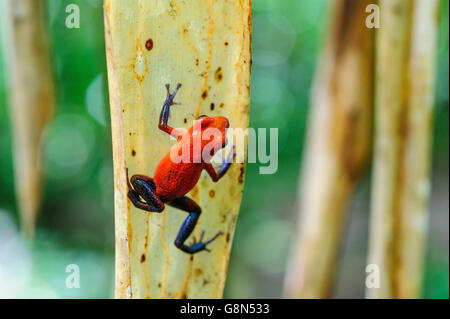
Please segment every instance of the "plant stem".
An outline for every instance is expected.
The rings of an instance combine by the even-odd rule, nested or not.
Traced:
[[[3,2],[4,34],[4,53],[10,81],[10,115],[13,132],[13,148],[15,179],[15,186],[22,230],[27,237],[32,237],[34,234],[37,215],[41,201],[42,175],[41,136],[54,110],[55,83],[54,83],[49,46],[48,31],[46,26],[45,11],[45,1],[37,0],[7,0]]]
[[[194,233],[197,237],[203,229],[207,236],[222,230],[223,234],[211,245],[212,253],[203,252],[193,255],[186,254],[174,246],[174,239],[187,213],[167,206],[162,214],[146,213],[137,209],[128,201],[125,168],[129,169],[130,174],[144,174],[151,177],[158,163],[169,151],[174,142],[164,133],[158,129],[158,119],[166,94],[165,83],[171,84],[172,90],[179,81],[183,85],[176,97],[176,101],[183,104],[173,106],[169,121],[171,126],[188,128],[199,115],[222,115],[228,118],[233,128],[248,128],[250,72],[251,1],[200,0],[182,1],[145,0],[128,2],[116,0],[105,0],[105,30],[107,46],[108,70],[111,111],[114,166],[116,234],[116,298],[222,298],[231,245],[242,195],[245,164],[233,164],[228,172],[217,184],[213,184],[207,175],[203,175],[197,185],[188,195],[199,204],[203,211]]]
[[[373,30],[365,27],[366,16],[365,7],[374,1],[358,1],[343,0],[334,2],[332,21],[329,27],[329,34],[321,55],[313,89],[305,155],[302,168],[299,210],[300,215],[296,241],[285,280],[285,296],[291,298],[324,298],[329,296],[333,284],[336,259],[346,218],[346,210],[356,183],[363,172],[370,152],[373,97]]]

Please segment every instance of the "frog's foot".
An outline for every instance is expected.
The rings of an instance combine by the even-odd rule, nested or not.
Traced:
[[[170,106],[173,105],[179,105],[182,103],[178,102],[174,102],[173,100],[179,89],[182,86],[181,83],[178,83],[175,90],[171,93],[170,90],[170,84],[166,84],[165,86],[167,91],[167,95],[165,103],[166,104]]]
[[[228,152],[228,153],[224,158],[219,151],[217,155],[220,159],[220,163],[215,162],[214,164],[213,162],[213,167],[217,170],[225,169],[230,166],[233,162],[236,156],[235,144],[234,146],[233,144]]]
[[[218,232],[217,234],[207,241],[206,242],[202,242],[205,232],[206,231],[202,231],[198,243],[195,236],[193,236],[193,243],[189,246],[188,246],[191,251],[194,251],[190,253],[193,253],[198,252],[204,250],[210,252],[210,251],[206,246],[213,241],[219,236],[223,234],[222,232]]]
[[[233,143],[232,147],[231,147],[226,160],[227,163],[232,163],[234,160],[236,156],[236,148],[234,144]]]

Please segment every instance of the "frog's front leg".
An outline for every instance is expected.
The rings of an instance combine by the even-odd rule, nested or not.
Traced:
[[[126,169],[126,174],[128,189],[128,197],[134,205],[136,207],[143,210],[150,212],[157,212],[159,213],[163,211],[165,206],[161,199],[160,199],[156,193],[156,186],[152,178],[148,177],[144,175],[133,175],[130,180],[128,177],[128,169]]]
[[[217,238],[223,232],[219,232],[214,236],[206,242],[202,242],[204,233],[203,231],[198,243],[194,236],[193,243],[189,246],[184,243],[193,231],[201,213],[201,209],[193,200],[186,196],[177,199],[167,204],[171,206],[180,209],[189,213],[188,217],[184,221],[179,231],[175,241],[175,246],[181,250],[187,253],[194,254],[203,250],[210,251],[206,246]]]
[[[170,113],[170,108],[171,106],[176,104],[180,104],[181,103],[174,102],[174,98],[178,90],[181,86],[180,82],[179,84],[178,82],[176,89],[171,94],[170,89],[170,85],[166,84],[167,95],[160,114],[159,125],[158,124],[159,129],[163,131],[177,139],[182,135],[182,132],[168,125],[168,120]]]
[[[233,145],[227,159],[222,158],[222,162],[217,171],[211,163],[205,163],[204,166],[205,169],[210,176],[213,181],[216,182],[220,180],[226,173],[230,167],[236,155],[235,146]]]

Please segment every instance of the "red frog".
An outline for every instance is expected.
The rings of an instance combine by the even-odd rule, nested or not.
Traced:
[[[173,146],[171,150],[159,163],[152,178],[144,175],[134,175],[129,179],[127,170],[128,196],[134,206],[145,211],[161,213],[164,209],[166,204],[185,211],[189,214],[181,226],[175,241],[175,246],[187,253],[194,254],[203,250],[210,251],[206,246],[223,233],[219,232],[209,240],[203,242],[204,230],[201,234],[199,241],[194,237],[191,246],[184,243],[193,231],[201,213],[201,207],[186,195],[197,183],[204,168],[215,183],[219,181],[229,168],[235,155],[233,146],[230,158],[226,160],[222,159],[222,163],[217,171],[210,161],[214,154],[226,145],[226,130],[229,126],[229,120],[223,116],[209,117],[203,115],[196,119],[193,126],[185,132],[173,128],[167,125],[171,106],[177,104],[173,99],[181,85],[179,82],[174,92],[170,94],[170,86],[166,83],[167,95],[160,115],[159,128],[177,139],[177,143]]]

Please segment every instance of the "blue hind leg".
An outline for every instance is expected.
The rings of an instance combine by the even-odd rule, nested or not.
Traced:
[[[184,221],[179,231],[175,241],[175,246],[181,250],[185,252],[190,254],[194,254],[203,250],[210,251],[207,247],[208,243],[209,244],[222,234],[222,232],[219,232],[209,240],[202,242],[204,234],[204,230],[202,233],[200,238],[197,243],[195,236],[191,245],[186,245],[185,242],[192,233],[196,225],[201,213],[201,209],[193,200],[186,196],[173,200],[167,204],[171,206],[180,209],[189,213],[188,217]]]

